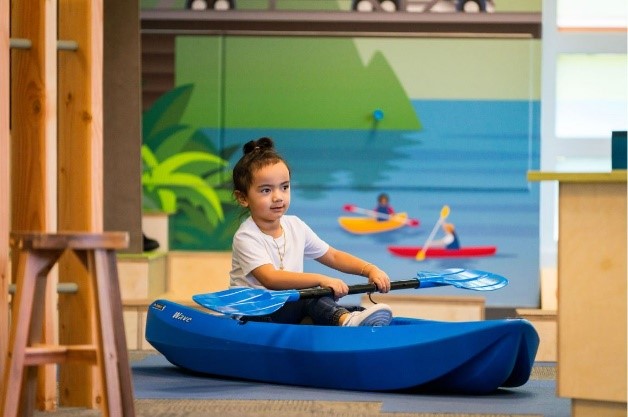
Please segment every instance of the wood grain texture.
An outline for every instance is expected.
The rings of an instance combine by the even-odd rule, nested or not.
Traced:
[[[626,275],[626,229],[626,183],[561,183],[559,187],[558,295],[558,392],[560,396],[583,399],[626,403]]]
[[[10,159],[9,150],[10,133],[9,128],[10,94],[0,94],[0,378],[4,373],[4,361],[7,351],[8,327],[9,314],[8,309],[8,294],[9,276],[8,272],[9,258],[9,247],[8,243],[9,229],[10,198],[9,181],[9,163]],[[10,66],[9,30],[10,14],[9,2],[2,2],[0,8],[0,91],[10,91],[10,82],[9,78]]]
[[[30,39],[33,47],[13,52],[11,58],[11,164],[11,229],[16,230],[46,230],[47,226],[46,204],[49,191],[46,180],[48,156],[46,132],[48,120],[46,106],[49,102],[46,96],[48,92],[46,70],[46,52],[45,33],[46,11],[40,2],[20,2],[13,5],[11,12],[11,37]]]
[[[58,94],[59,98],[58,183],[58,228],[62,231],[84,231],[99,232],[103,230],[103,94],[102,77],[103,55],[103,0],[80,1],[60,0],[58,4],[59,39],[77,41],[78,49],[73,52],[59,53],[59,77]],[[74,295],[59,295],[59,303],[66,307],[59,313],[59,339],[61,344],[94,344],[97,334],[91,331],[90,319],[94,314],[93,291],[89,289],[89,276],[78,258],[67,252],[59,262],[59,281],[64,282],[73,281],[86,290]],[[60,401],[62,405],[98,408],[102,401],[102,387],[94,369],[83,364],[69,364],[61,369],[59,376]]]
[[[56,196],[57,86],[56,2],[49,0],[12,4],[10,21],[11,37],[27,39],[31,42],[31,48],[16,50],[11,56],[11,143],[9,152],[11,172],[11,206],[10,211],[11,229],[47,231],[56,229]],[[43,341],[48,344],[54,342],[56,331],[55,315],[57,300],[55,288],[56,276],[53,272],[50,279],[51,285],[47,286],[45,301],[41,308],[46,312],[43,327]],[[53,410],[56,390],[55,367],[47,366],[40,369],[38,382],[39,392],[37,399],[39,409]]]

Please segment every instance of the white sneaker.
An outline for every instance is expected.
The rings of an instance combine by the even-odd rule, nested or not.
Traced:
[[[386,326],[392,321],[392,309],[387,304],[378,303],[362,311],[357,311],[349,313],[349,317],[344,321],[343,326]]]

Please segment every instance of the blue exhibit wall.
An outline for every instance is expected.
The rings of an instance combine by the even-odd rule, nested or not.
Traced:
[[[229,169],[239,159],[243,142],[262,136],[271,136],[291,166],[293,175],[291,213],[300,216],[324,239],[337,248],[345,250],[378,264],[394,279],[412,278],[418,270],[437,270],[453,267],[481,269],[508,276],[511,284],[497,292],[483,294],[491,307],[535,307],[539,305],[539,204],[538,185],[526,181],[526,172],[539,167],[540,106],[539,95],[540,46],[536,40],[489,39],[347,39],[325,40],[324,48],[315,48],[316,39],[278,38],[181,37],[177,39],[176,85],[190,89],[184,104],[179,106],[179,124],[191,130],[195,145],[186,147],[219,156],[225,163],[219,174],[212,174],[212,189],[223,210],[210,221],[198,221],[200,206],[177,197],[171,224],[172,248],[190,250],[227,250],[241,212],[229,201]],[[386,250],[387,245],[423,245],[445,203],[452,208],[448,220],[455,224],[463,246],[496,245],[497,253],[491,257],[413,260],[395,257]],[[404,211],[421,222],[420,227],[406,227],[382,234],[356,235],[343,230],[337,222],[346,203],[373,209],[379,192],[387,192],[396,211]],[[331,83],[329,78],[348,80],[347,68],[363,67],[364,73],[352,77],[361,81],[354,99],[342,82]],[[325,67],[325,71],[303,70],[304,55]],[[445,288],[422,290],[430,294],[461,294],[461,290]],[[306,270],[330,273],[327,268],[308,260]],[[343,102],[341,119],[335,111],[325,112],[334,101]],[[372,115],[380,102],[384,117],[379,123]],[[363,278],[341,275],[350,283],[361,282]],[[345,302],[358,302],[357,295],[345,298]],[[205,212],[217,208],[205,203]],[[339,99],[329,98],[331,90]]]

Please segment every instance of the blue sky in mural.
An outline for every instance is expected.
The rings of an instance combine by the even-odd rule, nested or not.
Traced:
[[[539,167],[539,103],[524,101],[413,101],[424,127],[421,132],[363,131],[227,130],[223,139],[226,147],[262,136],[272,136],[293,169],[293,198],[290,213],[300,216],[324,239],[334,246],[375,262],[387,271],[393,280],[412,278],[418,270],[437,270],[454,267],[485,270],[505,275],[512,281],[508,287],[492,293],[483,293],[489,306],[511,306],[536,307],[539,301],[539,213],[538,185],[526,181],[526,172]],[[430,259],[423,262],[395,257],[386,250],[387,245],[421,245],[427,238],[444,203],[452,207],[448,220],[455,224],[463,246],[496,245],[498,250],[494,256],[477,258]],[[371,235],[351,235],[339,226],[337,217],[351,215],[343,211],[343,205],[350,204],[373,209],[379,192],[387,192],[396,211],[404,211],[421,221],[420,228],[405,227],[395,231]],[[460,295],[462,290],[441,288],[422,291],[427,294]],[[307,262],[306,270],[329,273],[328,269],[315,262]],[[350,303],[359,302],[359,296],[349,296],[344,300]],[[359,277],[343,276],[350,283],[361,282]],[[464,295],[477,295],[464,291]]]

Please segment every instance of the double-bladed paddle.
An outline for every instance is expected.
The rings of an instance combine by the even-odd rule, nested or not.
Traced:
[[[298,290],[290,290],[274,291],[261,288],[237,287],[218,292],[193,295],[193,300],[200,305],[209,309],[226,315],[237,316],[257,316],[271,314],[279,309],[287,302],[333,295],[333,291],[329,288],[314,288]],[[478,270],[454,269],[447,269],[440,272],[433,272],[421,271],[417,273],[417,278],[413,279],[391,282],[391,290],[425,288],[444,286],[452,286],[463,289],[478,291],[492,291],[508,285],[508,279],[500,275]],[[349,285],[349,294],[377,292],[377,288],[373,283]]]
[[[416,258],[417,261],[422,261],[426,258],[426,253],[436,233],[438,228],[444,221],[448,216],[450,212],[450,209],[448,205],[444,205],[441,209],[439,218],[433,228],[421,250],[417,253]]]

